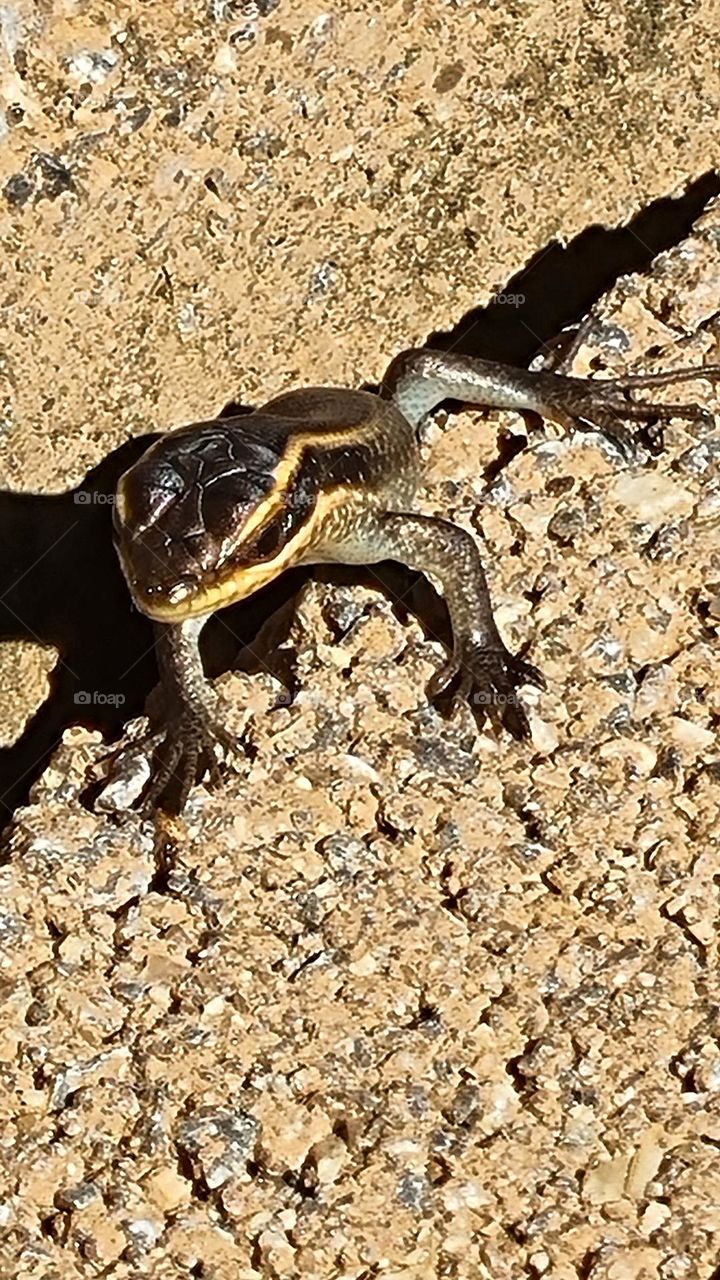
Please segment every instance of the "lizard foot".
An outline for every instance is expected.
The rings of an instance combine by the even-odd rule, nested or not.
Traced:
[[[658,373],[635,375],[620,379],[586,379],[554,374],[544,375],[543,393],[547,395],[547,413],[565,427],[598,432],[611,442],[627,461],[636,456],[638,433],[629,424],[661,424],[676,418],[692,421],[712,421],[712,414],[698,403],[663,403],[631,399],[632,390],[680,383],[704,377],[715,381],[720,375],[720,365],[662,371]],[[655,452],[662,445],[661,435],[651,441]]]
[[[193,710],[180,709],[169,722],[164,737],[153,747],[151,763],[151,777],[142,800],[142,807],[149,812],[159,808],[178,813],[183,810],[192,786],[207,774],[212,785],[220,784],[222,775],[216,751],[217,746],[227,756],[236,756],[241,748],[241,741],[210,715]]]
[[[427,686],[427,696],[432,701],[449,697],[452,707],[465,699],[473,709],[487,712],[497,729],[501,723],[516,739],[529,739],[530,727],[527,715],[517,692],[522,684],[531,684],[540,688],[546,687],[544,677],[536,667],[511,653],[504,647],[489,647],[470,638],[458,647],[449,662],[433,676]]]

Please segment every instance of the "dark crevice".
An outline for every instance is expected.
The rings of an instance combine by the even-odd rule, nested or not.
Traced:
[[[378,812],[375,821],[378,832],[386,838],[390,843],[395,844],[400,841],[401,834],[400,829],[393,824],[382,812]]]
[[[171,885],[171,877],[177,865],[178,848],[176,835],[158,826],[155,835],[153,845],[153,857],[155,869],[147,887],[147,894],[156,894],[160,896],[172,896]]]
[[[525,789],[514,784],[504,786],[503,793],[503,801],[506,808],[513,812],[522,824],[529,844],[536,844],[543,843],[545,833],[542,817],[535,807],[530,804]]]
[[[552,878],[552,868],[547,868],[539,873],[539,879],[546,889],[554,896],[563,897],[562,891],[555,883]]]
[[[521,809],[517,814],[524,826],[526,835],[528,840],[531,844],[541,843],[543,839],[543,830],[541,822],[537,813],[529,810]]]
[[[193,1162],[189,1154],[180,1147],[176,1148],[178,1173],[191,1185],[194,1197],[201,1202],[210,1202],[213,1197],[207,1186],[203,1177],[196,1174]]]
[[[176,989],[171,989],[170,996],[166,1011],[166,1017],[170,1018],[181,1015],[183,1007],[183,995],[181,991]]]
[[[317,1200],[317,1176],[310,1160],[305,1162],[299,1172],[291,1170],[284,1173],[281,1180],[284,1184],[303,1200]]]
[[[352,1146],[352,1142],[349,1125],[346,1118],[342,1117],[334,1122],[332,1129],[333,1136],[337,1137],[350,1151]]]
[[[441,1014],[439,1009],[425,1000],[424,996],[421,996],[419,1002],[417,1011],[406,1025],[408,1030],[415,1030],[428,1029],[435,1031],[440,1028],[441,1020]]]
[[[681,1052],[671,1057],[668,1066],[669,1073],[680,1082],[683,1093],[691,1093],[698,1092],[694,1078],[694,1066],[687,1066],[686,1055],[688,1050],[684,1049]]]
[[[593,1248],[585,1254],[577,1269],[578,1280],[590,1280],[594,1267],[600,1256],[599,1251]]]
[[[490,999],[488,1004],[478,1019],[478,1026],[483,1025],[491,1025],[493,1012],[496,1006],[501,1003],[506,997],[508,993],[507,987],[503,986],[500,992]]]
[[[132,608],[111,539],[112,500],[118,478],[157,437],[148,435],[126,442],[90,471],[75,490],[53,495],[0,491],[0,640],[31,640],[56,648],[61,655],[50,678],[50,693],[16,742],[0,750],[0,827],[27,796],[68,726],[83,725],[100,731],[109,743],[119,739],[128,720],[141,714],[157,676],[149,621]],[[553,240],[495,292],[490,304],[470,310],[451,331],[430,333],[425,345],[524,366],[566,326],[577,324],[622,274],[647,271],[656,255],[684,239],[708,201],[720,192],[720,176],[709,171],[692,183],[681,197],[655,200],[621,228],[589,227],[566,245]],[[208,624],[203,635],[203,656],[210,678],[231,667],[242,647],[252,643],[267,620],[294,600],[308,573],[294,570]],[[430,636],[444,639],[448,622],[427,593],[427,583],[416,590],[417,575],[384,565],[370,573],[327,571],[329,581],[364,581],[383,586],[383,578],[404,584],[397,597],[412,587],[409,603]],[[500,441],[498,458],[488,470],[491,480],[522,445],[521,436]],[[208,414],[249,412],[249,407],[233,403],[224,409],[208,404]],[[166,874],[160,866],[155,890],[166,892]],[[173,281],[161,271],[161,286],[171,291]],[[513,294],[518,306],[501,301]]]
[[[61,1246],[66,1246],[69,1237],[70,1225],[70,1213],[58,1211],[50,1214],[40,1220],[40,1228],[42,1235]]]
[[[679,748],[673,745],[662,745],[659,750],[657,760],[651,776],[666,779],[672,781],[679,779],[682,773],[683,758]],[[653,851],[658,847],[654,844]]]
[[[490,486],[506,468],[510,465],[513,460],[527,445],[527,437],[504,432],[500,432],[497,436],[497,453],[495,458],[484,468],[483,475],[486,485]]]
[[[700,942],[693,934],[682,910],[671,915],[665,903],[659,907],[659,914],[682,932],[699,965],[703,968],[707,968],[708,960],[707,947]]]
[[[52,917],[45,915],[45,924],[49,935],[52,940],[52,952],[53,956],[56,960],[60,960],[61,954],[60,949],[68,934],[68,931],[55,923]]]
[[[290,973],[287,978],[288,983],[292,984],[296,982],[306,969],[310,967],[318,961],[324,954],[323,950],[319,950],[306,956],[299,966]]]
[[[439,876],[439,882],[441,893],[440,906],[455,916],[462,917],[460,906],[462,899],[468,896],[468,887],[462,887],[456,892],[450,891],[449,884],[453,874],[452,864],[448,863],[442,869]]]
[[[521,1223],[508,1223],[503,1226],[508,1238],[515,1244],[522,1246],[527,1242],[527,1232]]]
[[[527,1041],[521,1053],[508,1060],[505,1066],[505,1070],[523,1106],[527,1105],[537,1090],[533,1075],[528,1069],[529,1059],[540,1041],[536,1038]]]
[[[223,936],[223,930],[217,925],[211,925],[202,931],[195,946],[186,951],[186,956],[191,966],[195,967],[205,962],[207,954]]]

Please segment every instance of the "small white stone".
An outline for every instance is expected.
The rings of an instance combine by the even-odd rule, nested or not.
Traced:
[[[673,738],[676,743],[698,752],[713,748],[716,744],[716,736],[713,732],[679,716],[674,716],[671,721]]]
[[[162,1233],[162,1226],[153,1220],[145,1218],[140,1218],[127,1223],[126,1230],[143,1249],[149,1249],[153,1247]]]
[[[101,84],[112,74],[119,60],[120,55],[113,49],[108,48],[99,51],[85,50],[80,50],[68,57],[66,63],[68,71],[83,81],[95,84]]]
[[[658,472],[644,472],[638,475],[627,474],[619,475],[611,487],[609,496],[615,502],[631,511],[634,516],[652,527],[657,527],[670,515],[679,516],[688,514],[693,510],[694,498],[690,491],[675,480]]]

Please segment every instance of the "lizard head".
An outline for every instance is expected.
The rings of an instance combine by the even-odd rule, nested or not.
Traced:
[[[302,532],[314,501],[309,489],[284,467],[285,443],[272,429],[272,423],[251,422],[250,417],[190,426],[170,433],[154,444],[119,480],[113,514],[117,550],[135,605],[157,621],[175,622],[212,613],[219,608],[245,598],[299,558],[304,542]]]

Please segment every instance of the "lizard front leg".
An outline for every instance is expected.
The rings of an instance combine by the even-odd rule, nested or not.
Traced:
[[[155,623],[156,650],[165,708],[165,735],[153,751],[151,780],[144,797],[144,803],[148,810],[170,798],[174,809],[181,811],[200,770],[209,772],[212,778],[217,778],[218,770],[215,746],[229,752],[237,751],[238,741],[222,724],[216,697],[204,673],[199,648],[199,636],[207,616],[173,624]]]
[[[343,563],[375,563],[389,558],[438,579],[449,611],[454,643],[450,660],[433,676],[426,689],[431,700],[448,691],[499,718],[516,738],[527,738],[530,734],[528,718],[516,691],[526,682],[544,687],[544,680],[536,668],[510,652],[501,639],[493,615],[489,591],[478,548],[470,533],[444,519],[412,513],[367,510],[356,513],[344,536],[337,539],[331,549],[332,558]]]
[[[710,365],[629,376],[624,379],[585,379],[548,371],[532,371],[483,359],[419,348],[403,352],[392,361],[383,379],[380,392],[383,398],[392,400],[406,419],[416,426],[445,399],[455,399],[467,404],[535,412],[566,427],[597,431],[606,436],[627,456],[633,452],[633,434],[626,424],[631,422],[667,421],[676,416],[695,421],[708,415],[698,404],[665,404],[637,401],[630,398],[631,391],[704,378],[713,381],[720,379],[720,365]]]

